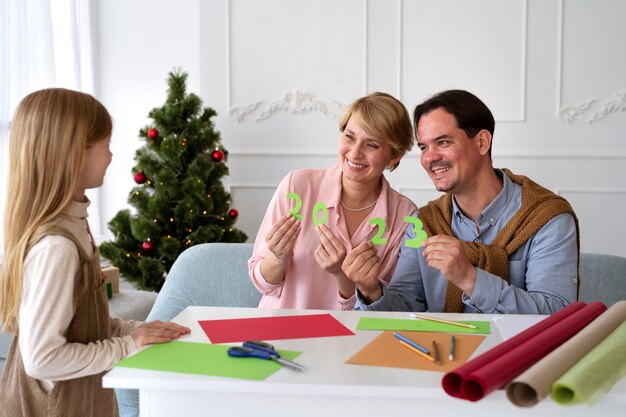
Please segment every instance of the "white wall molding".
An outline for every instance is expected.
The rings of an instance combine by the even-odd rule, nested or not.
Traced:
[[[274,192],[280,183],[241,183],[235,182],[233,183],[228,183],[226,187],[227,191],[231,193],[236,189],[242,189],[240,190],[249,189],[265,189],[270,190]]]
[[[606,100],[601,103],[600,109],[595,112],[588,121],[588,123],[592,123],[605,118],[609,114],[617,112],[622,112],[626,111],[626,92],[622,91],[614,93],[614,97]]]
[[[618,91],[614,93],[613,97],[601,99],[596,98],[589,101],[584,102],[577,105],[564,107],[559,110],[559,118],[564,122],[571,124],[575,121],[577,117],[590,113],[592,114],[587,119],[587,123],[590,124],[599,121],[603,119],[612,113],[622,112],[626,111],[626,91]],[[593,105],[599,103],[596,107]]]
[[[570,124],[574,122],[577,117],[586,113],[597,100],[598,99],[595,99],[571,106],[563,107],[557,112],[561,121],[566,122]]]
[[[626,189],[622,188],[604,188],[606,189],[598,188],[558,188],[554,190],[554,193],[558,195],[571,194],[591,194],[614,195],[626,195]]]
[[[626,91],[622,90],[615,91],[612,96],[606,97],[594,97],[581,102],[577,104],[563,104],[563,80],[564,76],[563,71],[564,39],[565,35],[564,30],[564,16],[565,0],[559,0],[558,21],[558,27],[557,80],[556,86],[557,94],[557,112],[559,119],[563,122],[570,124],[574,123],[579,118],[585,118],[587,123],[591,124],[602,120],[612,113],[622,112],[626,112]]]
[[[317,112],[322,114],[328,118],[337,121],[346,104],[335,101],[328,103],[317,100],[315,94],[298,90],[288,92],[282,97],[272,100],[263,100],[240,107],[231,107],[229,114],[236,122],[241,122],[247,117],[259,110],[255,120],[257,122],[267,119],[274,114],[280,112],[288,112],[294,114],[304,114],[312,112]],[[266,102],[266,106],[261,106]]]
[[[622,151],[612,151],[609,150],[605,151],[592,153],[588,152],[538,152],[534,153],[528,152],[518,152],[512,151],[494,152],[492,156],[496,159],[502,158],[511,159],[534,160],[577,160],[581,159],[586,160],[592,159],[596,160],[616,160],[626,159],[626,152]],[[291,148],[275,148],[271,149],[263,148],[229,148],[229,157],[238,156],[269,157],[277,156],[278,157],[337,157],[337,149],[303,149],[299,150]],[[420,159],[420,153],[409,153],[404,158],[412,159]]]
[[[226,0],[226,42],[227,46],[226,69],[227,84],[226,105],[230,117],[238,122],[242,122],[247,117],[251,115],[264,103],[268,103],[254,120],[259,122],[268,118],[277,113],[286,111],[295,114],[304,114],[312,112],[318,112],[333,120],[337,120],[346,104],[336,100],[325,102],[316,99],[316,95],[312,92],[294,90],[286,93],[283,97],[276,99],[262,99],[246,105],[232,105],[232,56],[231,52],[232,44],[231,39],[232,35],[231,12],[230,0]],[[368,49],[367,35],[368,31],[368,0],[363,0],[364,11],[362,15],[363,33],[363,78],[362,83],[364,96],[368,90],[368,75],[367,71]]]

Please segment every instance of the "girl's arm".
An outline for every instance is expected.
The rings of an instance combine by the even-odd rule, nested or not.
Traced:
[[[19,315],[19,346],[27,374],[37,379],[50,381],[72,379],[101,372],[111,368],[114,363],[136,350],[135,342],[130,335],[92,343],[68,343],[65,337],[66,332],[74,316],[75,307],[72,294],[77,290],[76,273],[79,267],[79,259],[74,243],[62,236],[50,235],[38,242],[29,252],[25,261],[23,295]]]
[[[112,334],[113,337],[117,337],[124,336],[130,334],[139,328],[144,322],[132,320],[126,320],[115,317],[111,317],[110,322]]]

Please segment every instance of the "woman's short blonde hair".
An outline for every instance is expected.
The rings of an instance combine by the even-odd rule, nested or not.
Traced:
[[[405,106],[398,100],[389,94],[380,92],[375,92],[358,99],[351,103],[344,113],[339,123],[340,132],[344,131],[350,118],[354,118],[355,122],[371,136],[392,147],[394,157],[402,156],[413,148],[415,141],[412,131],[412,126],[409,114]],[[399,162],[387,167],[392,171],[398,166]]]

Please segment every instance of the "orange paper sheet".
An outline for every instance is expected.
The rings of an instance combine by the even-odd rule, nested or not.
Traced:
[[[406,331],[398,333],[431,350],[433,340],[437,343],[442,363],[441,365],[433,363],[402,346],[397,338],[393,337],[393,331],[385,331],[345,362],[351,364],[422,370],[447,372],[466,362],[473,353],[486,337],[482,335],[455,334],[456,343],[454,360],[450,362],[449,357],[451,334],[435,332],[412,332]]]

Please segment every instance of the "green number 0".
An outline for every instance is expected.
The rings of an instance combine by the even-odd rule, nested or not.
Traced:
[[[387,243],[387,239],[381,236],[385,233],[386,225],[382,218],[373,218],[369,220],[369,224],[372,225],[378,226],[378,230],[375,236],[371,239],[372,245],[383,245]]]
[[[290,212],[296,219],[301,220],[302,216],[299,212],[300,209],[302,205],[302,201],[300,196],[293,192],[291,192],[287,194],[287,199],[294,199],[295,201],[295,206]]]
[[[404,221],[408,223],[412,223],[414,226],[414,231],[416,235],[415,238],[405,241],[405,246],[412,248],[420,248],[423,242],[427,237],[426,233],[423,229],[423,224],[419,218],[411,216],[405,216]]]
[[[322,202],[317,202],[314,206],[312,210],[313,223],[315,227],[317,227],[322,224],[326,224],[327,220],[328,210],[326,204]],[[322,211],[322,217],[323,218],[319,219],[319,212]]]

